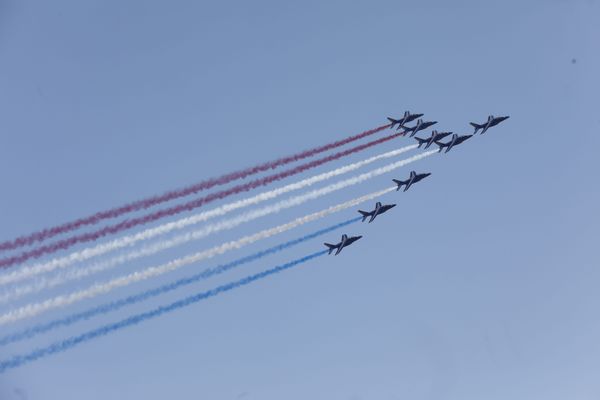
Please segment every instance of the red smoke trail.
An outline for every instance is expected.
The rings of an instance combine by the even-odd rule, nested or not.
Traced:
[[[10,257],[0,259],[0,268],[5,268],[24,261],[71,247],[76,244],[93,241],[105,236],[117,233],[136,226],[149,223],[164,217],[171,216],[200,207],[213,201],[256,188],[297,174],[316,167],[328,162],[333,161],[376,145],[389,141],[402,135],[402,132],[385,137],[303,164],[287,170],[226,189],[183,204],[161,210],[139,217],[124,220],[119,223],[105,227],[95,231],[74,236]]]
[[[282,166],[292,162],[298,161],[372,135],[389,127],[388,124],[341,140],[272,161],[203,181],[187,187],[137,201],[101,212],[60,225],[49,228],[11,240],[0,243],[0,251],[11,250],[45,240],[60,234],[66,233],[80,228],[84,226],[96,224],[106,219],[115,218],[124,214],[144,209],[175,199],[199,192],[219,185],[223,185],[235,180],[242,179],[255,174]]]

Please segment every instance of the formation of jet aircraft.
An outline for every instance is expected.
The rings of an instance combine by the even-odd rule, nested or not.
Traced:
[[[428,149],[434,142],[439,148],[439,153],[445,148],[445,153],[449,152],[453,147],[459,145],[475,135],[481,130],[482,135],[490,128],[495,126],[509,118],[509,116],[495,117],[491,114],[485,123],[481,124],[470,122],[470,124],[475,130],[473,134],[463,135],[453,134],[453,132],[440,132],[433,130],[430,136],[425,138],[415,137],[418,143],[418,149],[424,144],[424,149]],[[420,118],[425,114],[413,114],[406,110],[403,117],[399,119],[387,117],[390,123],[390,128],[403,129],[402,135],[409,133],[411,138],[418,132],[426,129],[436,124],[438,121],[431,121],[425,122]],[[396,206],[396,204],[390,204],[384,205],[380,202],[377,202],[373,211],[369,211],[357,210],[362,216],[362,223],[369,219],[368,223],[373,222],[377,216],[386,212]],[[418,174],[412,170],[407,180],[403,180],[393,179],[398,191],[404,186],[404,193],[414,184],[431,175],[431,173],[422,173]],[[324,243],[328,248],[328,254],[332,254],[334,249],[337,256],[343,249],[363,237],[357,236],[349,237],[345,234],[343,234],[340,242],[336,244]],[[408,128],[405,124],[417,119],[416,125]],[[452,135],[448,142],[442,142],[442,139]]]

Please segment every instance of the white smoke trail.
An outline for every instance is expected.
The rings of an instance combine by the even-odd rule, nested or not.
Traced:
[[[237,240],[228,242],[194,254],[179,258],[158,266],[151,267],[119,277],[103,283],[94,284],[86,289],[59,296],[37,303],[33,303],[10,311],[0,316],[0,325],[2,325],[38,315],[49,310],[65,306],[109,292],[114,289],[122,287],[170,272],[195,262],[208,259],[234,249],[238,249],[257,241],[271,237],[302,225],[378,197],[395,190],[395,185],[360,197],[296,219],[290,222],[243,237]]]
[[[391,158],[419,147],[415,144],[384,153],[323,173],[271,190],[203,212],[136,233],[115,239],[109,242],[90,247],[46,262],[30,265],[0,276],[0,286],[26,279],[42,273],[50,272],[56,269],[63,268],[82,261],[122,248],[131,246],[139,241],[144,240],[211,219],[215,217],[224,215],[234,210],[242,208],[275,198],[285,193],[305,188],[320,182],[355,170],[382,159]],[[8,295],[0,297],[0,302],[6,301]],[[32,293],[20,290],[21,294]]]
[[[0,301],[6,301],[13,300],[24,295],[40,291],[47,288],[56,286],[75,279],[80,279],[141,257],[147,256],[209,235],[224,230],[231,229],[243,223],[293,207],[333,192],[365,181],[426,157],[437,152],[434,150],[420,154],[356,176],[298,196],[293,197],[265,207],[242,214],[232,218],[208,225],[200,229],[149,245],[137,250],[83,267],[68,271],[51,278],[42,278],[34,283],[14,288],[1,296]]]

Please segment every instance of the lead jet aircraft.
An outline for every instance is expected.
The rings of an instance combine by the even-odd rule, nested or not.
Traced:
[[[419,144],[418,147],[419,149],[424,143],[425,145],[424,149],[428,149],[435,141],[439,141],[452,134],[452,132],[438,132],[437,130],[433,130],[431,136],[428,138],[423,138],[415,137]]]
[[[396,206],[396,204],[382,205],[382,203],[381,202],[377,202],[374,210],[370,212],[368,212],[360,210],[358,212],[363,216],[362,221],[363,223],[369,216],[370,218],[369,223],[371,223],[376,217],[377,216],[384,213],[392,208]]]
[[[387,117],[391,124],[390,128],[392,128],[392,130],[395,125],[398,125],[397,129],[399,129],[401,126],[418,118],[420,118],[425,114],[412,114],[408,111],[405,111],[405,112],[402,118],[397,120],[390,117]]]
[[[449,142],[445,143],[444,143],[440,141],[435,141],[435,142],[439,147],[439,151],[440,153],[445,146],[447,148],[445,152],[446,153],[450,151],[453,147],[462,143],[473,136],[474,135],[466,135],[458,136],[457,134],[453,134],[452,137]]]
[[[344,247],[348,246],[363,237],[361,236],[348,237],[346,234],[343,234],[340,242],[337,244],[323,243],[328,247],[329,251],[328,254],[330,254],[336,249],[335,255],[338,255]]]
[[[398,185],[397,190],[398,191],[403,186],[401,185],[405,185],[404,192],[405,192],[409,189],[412,184],[416,183],[432,174],[430,173],[417,174],[415,171],[411,171],[410,175],[408,180],[404,181],[393,179],[394,182]]]
[[[483,134],[489,129],[487,128],[493,127],[497,125],[505,120],[509,118],[509,116],[495,117],[493,115],[489,115],[487,120],[486,123],[482,124],[478,124],[471,122],[470,121],[470,125],[474,127],[475,131],[474,130],[474,134],[477,134],[478,130],[482,128],[481,134]]]
[[[424,130],[431,126],[436,124],[437,122],[438,121],[433,121],[423,122],[422,119],[418,119],[416,125],[413,127],[407,127],[403,125],[400,126],[404,129],[403,134],[405,135],[409,132],[411,132],[410,137],[412,137],[419,131]]]

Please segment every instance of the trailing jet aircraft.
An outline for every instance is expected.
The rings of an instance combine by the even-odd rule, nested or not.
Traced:
[[[405,111],[405,112],[402,118],[397,120],[390,117],[387,117],[391,124],[390,128],[392,128],[392,130],[395,125],[398,125],[397,129],[398,129],[403,125],[414,120],[423,116],[425,114],[412,114],[408,111]]]
[[[403,186],[401,185],[405,185],[404,192],[408,190],[412,184],[416,183],[432,174],[430,173],[417,174],[415,171],[411,171],[410,175],[408,180],[404,181],[393,179],[394,182],[398,185],[397,190],[398,191]]]
[[[439,147],[439,151],[440,153],[445,146],[447,148],[445,152],[446,153],[450,151],[453,147],[462,143],[473,136],[474,135],[466,135],[458,136],[457,134],[453,134],[452,137],[449,142],[445,143],[444,143],[440,141],[435,141],[435,142]]]
[[[471,122],[470,121],[470,125],[474,127],[475,131],[474,130],[474,134],[477,134],[478,130],[482,129],[481,134],[484,134],[488,129],[489,128],[497,125],[505,120],[509,118],[509,116],[495,117],[493,115],[489,115],[487,120],[486,123],[482,124],[478,124]]]
[[[382,203],[381,202],[377,202],[374,210],[370,212],[368,212],[360,210],[358,212],[363,216],[362,221],[363,222],[368,218],[366,217],[370,217],[369,223],[371,223],[376,217],[377,216],[384,213],[392,208],[396,206],[396,204],[382,205]]]
[[[400,126],[404,129],[403,134],[405,135],[409,132],[411,133],[409,137],[413,137],[418,131],[424,130],[431,126],[436,124],[437,122],[438,121],[433,121],[423,122],[422,119],[418,119],[416,125],[413,127],[407,127],[403,125]]]
[[[337,249],[337,250],[334,255],[338,255],[344,247],[348,246],[363,237],[361,236],[348,237],[346,234],[343,234],[340,242],[337,244],[324,243],[328,248],[329,249],[329,253],[327,254],[332,254],[333,250]]]
[[[419,144],[418,147],[419,149],[424,143],[425,145],[424,149],[428,149],[435,141],[439,141],[452,134],[452,132],[438,132],[437,130],[433,130],[431,136],[428,138],[423,138],[415,137]]]

